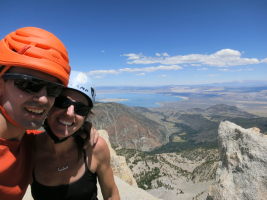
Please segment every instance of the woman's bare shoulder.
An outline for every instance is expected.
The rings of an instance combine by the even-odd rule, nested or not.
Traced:
[[[92,147],[91,148],[92,153],[95,158],[102,160],[102,159],[106,159],[110,157],[110,154],[108,146],[104,138],[100,136],[99,137],[97,143]]]

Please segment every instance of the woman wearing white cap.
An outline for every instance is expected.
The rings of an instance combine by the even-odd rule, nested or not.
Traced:
[[[98,178],[104,200],[120,200],[118,189],[114,181],[113,173],[110,164],[110,154],[106,143],[103,138],[99,137],[97,142],[94,147],[90,146],[83,150],[84,142],[87,138],[83,139],[79,133],[84,127],[88,127],[86,119],[90,114],[94,103],[95,91],[88,83],[74,80],[71,75],[71,80],[68,88],[65,88],[60,96],[56,98],[54,106],[51,110],[45,123],[45,127],[47,134],[42,134],[37,137],[35,142],[36,146],[35,155],[35,165],[33,173],[33,182],[31,186],[32,194],[35,200],[45,200],[49,199],[66,200],[97,200],[97,188],[96,184]]]

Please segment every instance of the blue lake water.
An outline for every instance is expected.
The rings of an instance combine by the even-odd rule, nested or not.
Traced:
[[[127,105],[127,106],[131,106],[150,107],[159,107],[162,103],[175,102],[181,100],[181,98],[174,96],[164,94],[160,94],[136,93],[113,93],[111,94],[97,94],[96,99],[96,101],[105,102],[115,102]]]

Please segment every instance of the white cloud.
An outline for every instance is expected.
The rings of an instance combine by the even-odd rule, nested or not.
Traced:
[[[93,75],[108,74],[116,74],[120,73],[116,70],[110,69],[112,70],[97,70],[89,71],[88,73],[89,75]]]
[[[165,52],[161,54],[159,53],[155,53],[156,56],[160,57],[161,56],[168,57],[170,55],[166,52]]]
[[[95,75],[112,74],[117,74],[125,72],[132,73],[137,73],[137,72],[141,73],[145,73],[159,71],[173,71],[180,70],[183,68],[177,65],[160,65],[158,66],[147,67],[139,68],[123,68],[119,69],[103,70],[97,70],[89,71],[88,74],[91,75]]]
[[[89,78],[86,73],[77,71],[72,70],[74,71],[71,71],[70,78],[70,84],[74,83],[79,84],[84,84],[90,81]]]
[[[230,69],[226,68],[223,68],[219,69],[219,71],[224,71],[222,72],[230,71]]]
[[[224,68],[220,68],[219,71],[228,72],[234,72],[249,71],[254,71],[254,69],[250,68],[246,68],[234,69]]]
[[[166,57],[170,55],[166,52],[165,52],[161,55]]]
[[[127,54],[124,54],[122,55],[128,57],[128,60],[133,60],[140,59],[142,56],[142,54],[138,54],[131,53]]]
[[[77,88],[77,85],[81,85],[85,87],[89,88],[93,86],[93,83],[91,79],[88,75],[87,73],[78,71],[72,70],[70,75],[69,84],[68,82],[68,87],[72,87]]]
[[[199,68],[196,70],[201,71],[205,71],[209,69],[204,67],[203,68]]]
[[[267,58],[261,61],[259,59],[255,58],[242,58],[242,55],[240,51],[229,49],[223,49],[211,54],[194,54],[182,55],[170,56],[166,53],[161,54],[157,53],[156,54],[157,57],[149,57],[145,56],[142,54],[136,54],[132,53],[128,54],[124,54],[123,56],[126,56],[128,61],[127,63],[130,64],[153,64],[157,63],[167,65],[175,65],[179,64],[181,65],[185,64],[196,65],[205,65],[217,67],[223,67],[236,66],[243,65],[258,64],[262,62],[267,62]]]
[[[145,73],[139,73],[135,75],[141,76],[145,76]]]

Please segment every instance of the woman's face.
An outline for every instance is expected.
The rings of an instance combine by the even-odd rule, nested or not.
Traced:
[[[76,91],[65,89],[62,93],[60,97],[62,101],[58,101],[59,106],[57,106],[57,101],[49,113],[47,120],[49,126],[52,131],[57,137],[61,139],[70,136],[78,130],[83,124],[86,117],[78,114],[75,111],[75,105],[77,109],[77,104],[82,105],[88,106],[88,102],[85,96],[80,93]],[[65,105],[72,104],[72,101],[74,105],[69,105],[68,107],[64,106],[60,106],[65,103]],[[67,107],[65,108],[59,108],[61,107]],[[69,103],[66,103],[66,99],[67,101]]]

